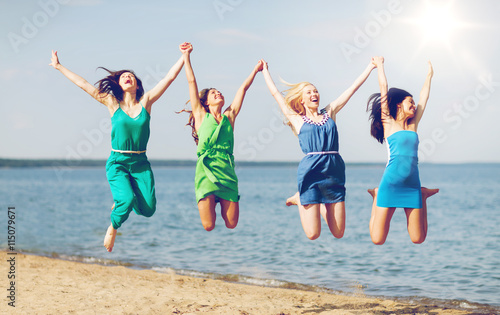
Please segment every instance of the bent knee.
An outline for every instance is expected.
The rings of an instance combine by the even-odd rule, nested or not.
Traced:
[[[209,232],[213,230],[215,227],[215,225],[203,225],[204,229]]]
[[[155,213],[156,209],[156,207],[154,206],[152,207],[148,207],[144,209],[141,209],[141,214],[145,217],[150,217]]]
[[[215,222],[211,221],[202,221],[202,224],[205,230],[209,232],[213,230],[215,227]]]
[[[232,229],[236,228],[237,224],[238,224],[238,220],[233,221],[227,220],[225,222],[226,227],[230,229]]]
[[[308,239],[312,240],[316,240],[320,235],[320,231],[305,231],[305,233]]]
[[[426,236],[424,235],[421,235],[417,236],[411,237],[412,242],[415,244],[420,244],[424,242],[426,238]]]
[[[372,236],[371,238],[373,243],[376,245],[383,245],[385,243],[386,239],[385,237],[376,237]]]
[[[334,233],[331,234],[335,235],[333,236],[339,239],[343,237],[344,235],[345,230],[343,229],[341,230],[340,230]]]

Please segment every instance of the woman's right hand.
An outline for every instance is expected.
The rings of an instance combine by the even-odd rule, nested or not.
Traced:
[[[192,44],[187,42],[182,43],[184,44],[179,45],[179,47],[180,51],[184,54],[190,54],[192,52],[193,48]]]
[[[51,63],[48,64],[56,69],[58,69],[58,68],[60,65],[57,54],[57,51],[52,50]]]
[[[384,58],[381,56],[374,56],[376,57],[372,57],[372,63],[377,67],[382,66],[384,62]]]
[[[262,62],[262,71],[268,71],[268,66],[267,62],[263,59],[262,59],[258,62]]]

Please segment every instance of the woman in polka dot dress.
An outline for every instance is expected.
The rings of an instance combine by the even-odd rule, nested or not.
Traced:
[[[312,240],[318,238],[321,232],[321,215],[327,223],[332,234],[337,238],[343,237],[345,226],[345,163],[339,153],[339,146],[336,122],[336,115],[345,105],[352,96],[366,80],[375,66],[372,61],[353,84],[335,100],[318,112],[320,96],[315,86],[308,82],[303,82],[296,84],[286,84],[290,86],[284,97],[277,89],[270,75],[267,64],[264,62],[263,74],[267,85],[271,93],[279,105],[294,133],[298,136],[300,145],[305,155],[299,165],[297,174],[298,186],[298,193],[287,200],[287,205],[297,204],[305,235]]]

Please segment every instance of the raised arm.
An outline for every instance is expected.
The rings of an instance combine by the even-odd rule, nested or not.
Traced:
[[[226,109],[224,113],[228,118],[233,127],[235,120],[241,109],[242,104],[247,91],[251,85],[257,73],[263,69],[263,61],[259,60],[257,64],[254,68],[250,74],[239,88],[231,105]]]
[[[349,100],[360,87],[367,79],[372,71],[376,66],[373,57],[369,64],[362,73],[347,90],[344,91],[337,99],[332,102],[327,106],[327,110],[333,119],[337,113],[344,107]]]
[[[60,72],[72,82],[90,95],[95,99],[109,108],[115,104],[114,98],[110,95],[106,94],[107,95],[100,94],[97,88],[96,88],[82,77],[74,73],[62,65],[60,63],[58,59],[57,51],[52,51],[51,63],[49,65],[60,71]]]
[[[283,96],[279,91],[276,86],[272,78],[268,69],[268,64],[263,60],[263,69],[262,71],[266,84],[272,95],[275,99],[287,120],[291,123],[295,130],[300,130],[300,123],[302,122],[301,118],[286,105],[285,100]]]
[[[198,130],[202,122],[203,118],[206,113],[200,101],[199,97],[199,93],[195,76],[192,67],[190,59],[190,54],[193,49],[192,45],[189,43],[184,43],[180,45],[180,49],[183,55],[184,65],[189,88],[190,100],[192,111],[195,121],[195,129]]]
[[[428,61],[428,73],[422,89],[419,96],[419,100],[416,113],[415,116],[408,122],[415,125],[415,131],[417,130],[418,124],[422,117],[425,110],[426,106],[430,93],[431,84],[431,80],[433,76],[433,69],[432,65],[430,61]]]
[[[143,98],[144,102],[143,104],[147,111],[150,112],[152,106],[163,94],[170,85],[176,78],[181,70],[184,63],[184,58],[185,57],[181,56],[178,61],[174,64],[163,79],[159,81],[155,87],[149,91],[144,94]]]
[[[377,68],[378,75],[378,79],[380,91],[382,120],[384,120],[385,116],[386,116],[390,117],[387,98],[388,86],[387,79],[385,74],[384,63],[384,58],[382,57],[374,57],[373,62]]]

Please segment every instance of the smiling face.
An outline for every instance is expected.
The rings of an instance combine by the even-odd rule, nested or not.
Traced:
[[[224,98],[223,96],[218,90],[214,89],[210,89],[210,90],[207,95],[207,98],[206,105],[213,106],[213,105],[218,106],[223,106],[224,104]]]
[[[314,85],[308,84],[310,85],[307,85],[303,88],[302,93],[301,104],[307,108],[316,109],[317,109],[319,105],[319,101],[320,97],[318,92]]]
[[[399,110],[403,113],[405,117],[411,118],[414,117],[417,108],[413,99],[411,96],[407,96],[403,101],[402,103],[397,106],[399,106]]]
[[[135,75],[130,72],[124,72],[124,73],[120,75],[119,84],[123,91],[135,91],[137,88],[137,81]]]

